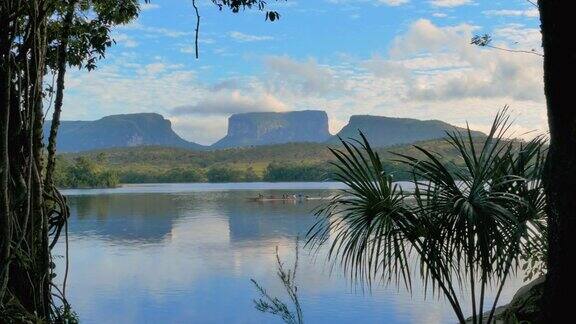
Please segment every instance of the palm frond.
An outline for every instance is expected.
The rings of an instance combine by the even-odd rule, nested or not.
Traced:
[[[511,272],[515,272],[522,256],[542,246],[542,233],[545,229],[545,201],[540,179],[544,156],[544,140],[540,138],[518,145],[508,137],[511,123],[505,107],[495,118],[486,138],[473,138],[471,130],[447,132],[446,140],[458,153],[463,163],[457,165],[422,147],[414,146],[423,158],[397,154],[398,159],[412,170],[414,192],[409,194],[402,191],[385,172],[380,157],[371,147],[366,137],[360,131],[360,140],[341,140],[342,149],[330,149],[336,158],[332,179],[346,184],[347,188],[316,211],[317,222],[308,232],[308,246],[329,245],[328,260],[341,265],[352,280],[370,283],[377,278],[385,283],[395,282],[411,289],[411,261],[416,259],[425,289],[445,296],[452,306],[459,320],[464,321],[458,288],[468,287],[472,301],[473,323],[481,323],[486,289],[492,284],[500,288],[491,310],[495,308],[502,287]]]

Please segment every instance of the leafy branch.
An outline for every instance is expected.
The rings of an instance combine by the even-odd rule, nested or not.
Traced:
[[[538,52],[534,49],[528,50],[520,50],[507,48],[491,45],[492,39],[492,38],[489,34],[485,34],[483,35],[476,35],[472,37],[470,44],[475,45],[482,47],[486,47],[495,49],[508,52],[519,53],[531,54],[543,57],[543,54],[542,54]]]
[[[282,318],[283,321],[288,324],[303,324],[303,316],[297,293],[299,291],[295,281],[299,258],[299,254],[298,239],[296,239],[295,248],[295,259],[293,269],[285,268],[283,263],[280,258],[277,245],[276,248],[277,275],[284,287],[293,305],[294,310],[291,310],[287,303],[281,300],[280,298],[271,296],[255,279],[250,279],[258,291],[261,297],[254,300],[255,308],[261,312],[276,315]]]

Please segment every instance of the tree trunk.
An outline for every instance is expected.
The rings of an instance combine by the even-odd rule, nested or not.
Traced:
[[[3,298],[7,283],[7,279],[9,264],[11,236],[11,217],[8,190],[9,169],[10,171],[8,152],[8,134],[9,124],[11,75],[10,70],[10,50],[8,37],[1,37],[0,44],[0,303]],[[0,22],[0,29],[9,28],[7,21],[0,16],[0,19],[6,22]]]
[[[50,252],[48,248],[48,221],[44,214],[42,168],[43,79],[46,65],[47,42],[45,2],[30,2],[31,6],[23,8],[32,11],[22,25],[16,24],[17,19],[13,17],[10,25],[15,27],[1,29],[2,45],[6,43],[12,53],[9,57],[3,53],[0,68],[3,72],[9,70],[8,86],[4,87],[4,78],[0,83],[3,87],[0,91],[1,102],[0,127],[0,165],[7,167],[1,173],[0,189],[8,191],[8,221],[13,224],[0,224],[1,231],[10,231],[8,238],[0,237],[0,242],[10,242],[11,263],[2,261],[2,268],[8,268],[5,282],[7,289],[3,289],[4,297],[0,302],[11,300],[20,305],[21,309],[41,319],[49,319],[52,299],[50,288]],[[25,37],[20,45],[14,40],[19,40],[17,28],[26,28]],[[0,15],[8,13],[10,17],[13,12],[12,8],[2,7]],[[20,1],[10,3],[21,5]]]
[[[571,78],[576,75],[576,44],[573,40],[574,20],[570,1],[556,0],[538,0],[540,14],[544,55],[544,84],[548,114],[550,137],[550,145],[544,179],[548,203],[548,272],[544,300],[543,323],[563,323],[572,316],[572,295],[576,289],[576,274],[573,265],[576,259],[576,241],[573,237],[576,233],[576,107],[574,97],[574,83]]]
[[[47,165],[46,169],[45,186],[50,187],[53,183],[53,175],[55,167],[56,145],[57,134],[60,123],[60,117],[63,104],[67,58],[67,51],[71,27],[73,20],[76,0],[70,0],[64,20],[63,25],[63,29],[61,38],[61,42],[58,48],[57,68],[56,95],[52,120],[47,149]]]

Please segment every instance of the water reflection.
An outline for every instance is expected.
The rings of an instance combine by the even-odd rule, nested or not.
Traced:
[[[248,280],[255,277],[273,293],[283,293],[275,275],[274,246],[279,245],[281,255],[291,260],[294,236],[304,234],[315,220],[311,212],[320,202],[291,203],[275,202],[258,203],[246,201],[259,193],[279,195],[296,191],[293,183],[286,189],[278,189],[277,184],[271,189],[263,185],[258,188],[239,188],[232,185],[217,188],[177,187],[166,186],[123,189],[118,191],[91,191],[69,196],[72,214],[70,225],[71,241],[71,271],[68,289],[68,296],[84,323],[277,323],[275,319],[254,310],[251,299],[258,296]],[[336,270],[331,277],[321,255],[315,263],[313,256],[303,254],[298,279],[300,286],[301,301],[307,323],[348,323],[358,321],[365,323],[438,323],[451,322],[453,318],[448,304],[434,299],[425,300],[417,286],[413,296],[393,288],[376,288],[371,295],[356,292]],[[311,189],[309,184],[303,184],[304,190],[297,190],[311,196],[330,195],[330,190]],[[506,301],[515,290],[510,288],[505,291],[502,301]],[[518,287],[520,281],[511,284]]]
[[[165,195],[135,195],[106,195],[70,197],[71,214],[78,220],[70,223],[71,232],[75,235],[96,235],[111,241],[132,241],[125,244],[151,243],[160,242],[172,231],[173,222],[177,217],[178,210],[174,200]]]
[[[72,233],[84,236],[97,236],[102,239],[124,244],[157,243],[170,238],[176,223],[184,218],[194,222],[210,217],[214,222],[218,219],[226,222],[229,233],[212,233],[220,236],[229,234],[231,242],[237,242],[270,239],[278,237],[291,238],[305,233],[312,224],[313,220],[310,215],[320,202],[316,201],[299,202],[287,201],[249,202],[249,197],[255,197],[252,191],[234,191],[232,192],[205,192],[182,194],[151,194],[85,195],[69,197],[71,213],[78,221],[71,221],[70,228]],[[300,190],[299,192],[313,196],[328,195],[331,191]],[[258,191],[268,195],[278,195],[278,191]]]

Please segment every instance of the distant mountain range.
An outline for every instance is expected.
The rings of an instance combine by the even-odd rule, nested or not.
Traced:
[[[174,132],[171,126],[171,122],[159,114],[155,113],[140,113],[136,114],[111,115],[94,121],[62,121],[58,131],[57,152],[75,152],[118,147],[126,147],[154,145],[195,149],[205,149],[202,145],[184,140]],[[48,139],[51,122],[47,121],[44,127],[44,140]]]
[[[278,112],[267,112],[234,114],[229,118],[228,131],[226,136],[211,146],[205,146],[184,140],[173,131],[170,121],[155,113],[148,113],[113,115],[94,121],[63,121],[60,127],[57,142],[58,152],[77,152],[110,148],[144,146],[160,146],[193,149],[194,150],[220,149],[300,142],[338,144],[338,138],[357,138],[359,129],[367,136],[373,146],[384,147],[440,138],[444,137],[446,131],[464,131],[464,129],[438,120],[421,120],[405,118],[393,118],[380,116],[360,115],[351,116],[349,123],[337,134],[333,136],[329,133],[327,112],[317,110]],[[49,120],[45,125],[44,138],[48,138],[50,124]],[[472,131],[473,136],[483,136],[482,132]]]

